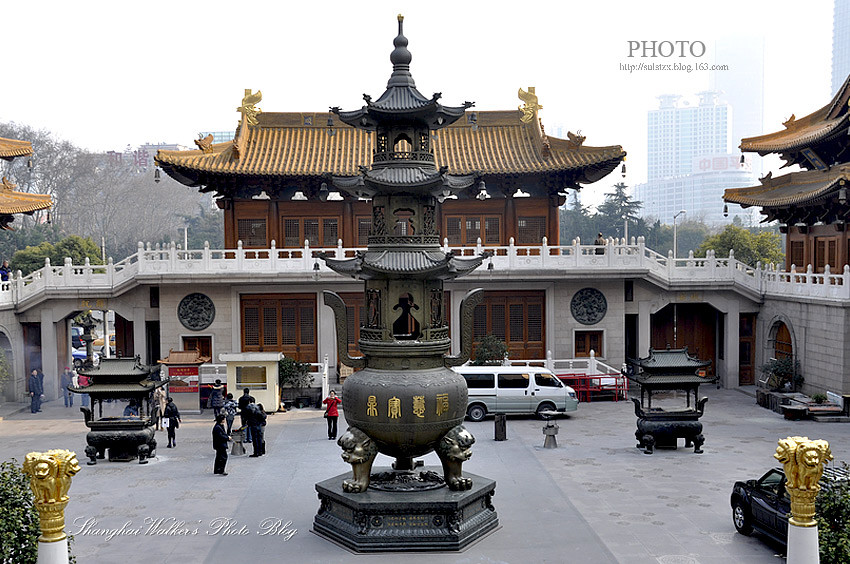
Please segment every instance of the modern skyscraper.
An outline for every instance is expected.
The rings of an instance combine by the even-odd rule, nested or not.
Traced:
[[[831,94],[834,96],[850,73],[850,0],[834,0],[832,63]]]
[[[751,185],[753,178],[749,161],[742,164],[738,154],[731,150],[729,139],[732,111],[728,104],[721,102],[718,91],[706,91],[698,93],[698,104],[692,105],[680,95],[659,95],[659,108],[648,113],[648,183],[635,186],[634,198],[643,202],[642,215],[669,223],[678,211],[687,210],[689,218],[698,218],[712,225],[731,221],[724,213],[722,195],[725,188]],[[729,210],[734,218],[741,210]],[[741,217],[748,224],[750,217]]]

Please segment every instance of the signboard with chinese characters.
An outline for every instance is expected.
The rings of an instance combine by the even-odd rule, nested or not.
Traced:
[[[745,154],[743,163],[741,163],[741,154],[718,153],[720,154],[713,154],[701,155],[692,159],[692,169],[693,173],[699,173],[729,171],[739,171],[752,172],[752,164],[749,156]]]
[[[79,299],[79,308],[83,310],[95,310],[104,311],[109,310],[109,304],[107,299],[103,298],[88,298],[84,299]]]
[[[173,366],[168,366],[169,385],[168,392],[181,412],[188,412],[199,413],[199,368],[197,365],[185,366]]]

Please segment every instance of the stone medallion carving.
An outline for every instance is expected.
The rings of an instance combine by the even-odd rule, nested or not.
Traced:
[[[607,311],[607,302],[602,292],[594,288],[584,288],[575,293],[570,304],[570,311],[575,320],[585,325],[592,325],[601,321],[604,317]]]
[[[192,293],[183,298],[179,304],[177,310],[178,318],[182,325],[191,330],[199,331],[205,329],[210,326],[215,317],[215,308],[212,300],[207,296],[201,293]]]

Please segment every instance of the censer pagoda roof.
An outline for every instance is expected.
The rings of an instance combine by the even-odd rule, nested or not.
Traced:
[[[213,144],[208,150],[158,151],[156,161],[169,175],[189,186],[205,185],[219,181],[263,178],[287,183],[306,178],[319,179],[329,173],[335,176],[359,176],[361,167],[371,167],[375,135],[343,124],[333,126],[334,135],[329,135],[327,126],[319,125],[327,121],[327,113],[261,113],[257,114],[257,126],[250,126],[243,122],[239,127],[247,127],[245,143],[241,150],[232,142]],[[512,175],[566,173],[576,182],[591,183],[607,175],[625,158],[626,153],[620,145],[599,147],[580,145],[568,140],[547,136],[536,121],[522,123],[520,111],[498,111],[466,112],[467,117],[441,130],[432,143],[436,167],[447,166],[449,174]]]
[[[331,269],[340,274],[364,280],[371,279],[401,276],[418,279],[423,278],[447,280],[462,276],[476,269],[489,254],[483,253],[477,257],[461,258],[439,250],[404,250],[395,248],[390,250],[378,249],[358,252],[354,258],[346,259],[335,259],[325,256],[323,252],[319,255]]]

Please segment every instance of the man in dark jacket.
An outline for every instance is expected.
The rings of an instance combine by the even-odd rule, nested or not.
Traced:
[[[31,399],[31,412],[36,413],[40,411],[41,401],[41,397],[43,393],[43,386],[42,381],[37,370],[33,369],[29,378],[28,379],[28,388]]]
[[[241,427],[244,428],[248,425],[248,418],[246,410],[249,404],[254,403],[255,399],[250,394],[249,388],[245,388],[243,391],[243,396],[240,397],[238,401],[238,406],[240,413],[240,417]],[[248,427],[246,431],[245,442],[251,442],[250,427]]]
[[[168,443],[167,448],[171,448],[176,447],[176,430],[179,426],[181,419],[178,408],[174,403],[172,398],[168,396],[166,406],[163,415],[163,419],[168,419],[167,430]]]
[[[226,463],[228,458],[227,449],[229,439],[224,425],[225,417],[224,413],[215,416],[215,424],[212,431],[213,447],[216,453],[214,465],[214,474],[218,475],[227,476],[225,469]]]
[[[250,403],[243,411],[246,417],[246,422],[250,432],[253,448],[253,452],[249,457],[258,457],[264,455],[263,442],[264,438],[263,427],[266,421],[266,415],[258,405],[254,403]]]

